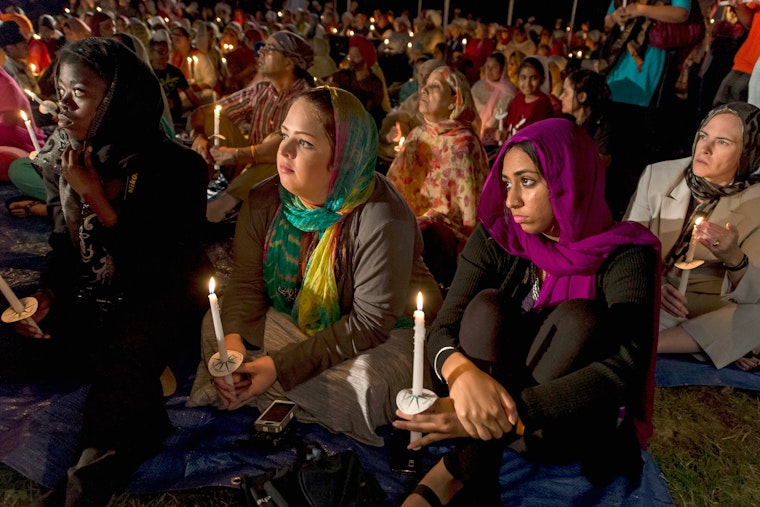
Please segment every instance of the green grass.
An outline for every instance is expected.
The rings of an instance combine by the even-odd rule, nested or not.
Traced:
[[[739,391],[731,388],[711,387],[688,387],[657,389],[654,419],[655,431],[650,448],[665,478],[677,506],[756,506],[760,497],[760,393]],[[242,505],[239,494],[235,489],[217,488],[207,488],[197,490],[136,497],[125,495],[112,499],[109,507],[230,507]],[[4,465],[0,465],[0,504],[4,507],[28,507],[41,491],[37,485]]]
[[[655,434],[651,444],[651,450],[664,476],[676,504],[686,506],[755,506],[760,495],[760,393],[746,393],[729,388],[705,387],[657,389],[654,421]]]

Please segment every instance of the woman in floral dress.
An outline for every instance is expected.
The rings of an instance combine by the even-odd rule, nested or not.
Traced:
[[[457,256],[476,224],[476,209],[488,169],[487,155],[478,136],[479,120],[469,86],[464,76],[450,67],[442,67],[433,71],[421,91],[419,109],[425,120],[424,124],[412,130],[403,144],[388,173],[388,178],[398,189],[414,211],[425,242],[424,260],[440,285],[448,286],[456,268]]]

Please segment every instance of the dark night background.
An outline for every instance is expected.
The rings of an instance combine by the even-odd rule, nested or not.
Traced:
[[[519,17],[526,19],[531,15],[536,17],[536,23],[549,27],[553,26],[555,18],[562,17],[567,23],[570,19],[573,0],[514,0],[514,9],[513,20]],[[470,12],[475,19],[479,17],[485,22],[506,23],[509,1],[505,0],[451,0],[450,9],[451,17],[455,8],[460,8],[463,16]],[[35,23],[38,15],[45,12],[61,13],[64,6],[68,5],[68,0],[0,0],[0,9],[13,4],[21,6]],[[582,21],[590,21],[592,27],[600,28],[610,0],[577,0],[578,4],[575,22],[576,29]],[[359,0],[359,11],[370,13],[373,9],[390,10],[397,14],[408,8],[412,17],[416,16],[418,0]],[[444,0],[423,0],[422,9],[435,9],[443,11]],[[338,12],[343,12],[347,5],[347,0],[337,0]],[[239,3],[250,5],[263,4],[263,1],[259,2],[247,0]],[[215,4],[216,0],[200,0],[200,4],[205,3]],[[236,0],[228,0],[229,4],[235,6]],[[272,4],[277,5],[282,3],[276,0]]]

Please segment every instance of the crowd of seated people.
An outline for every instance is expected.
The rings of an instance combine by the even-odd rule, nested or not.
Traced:
[[[14,6],[2,14],[0,28],[0,180],[10,178],[22,195],[5,203],[14,217],[48,216],[61,262],[50,269],[88,271],[73,287],[59,287],[60,279],[42,279],[37,319],[55,317],[49,356],[70,323],[50,306],[56,297],[63,309],[97,300],[90,294],[70,302],[66,289],[133,290],[120,274],[139,269],[110,231],[135,229],[167,191],[140,184],[135,197],[126,174],[154,148],[163,150],[146,168],[183,159],[190,167],[187,180],[168,181],[171,172],[155,172],[171,188],[172,216],[189,210],[196,230],[149,240],[195,256],[173,270],[206,275],[197,233],[224,224],[204,240],[234,243],[233,268],[222,311],[227,347],[247,357],[233,384],[198,376],[193,402],[232,409],[276,396],[299,398],[303,418],[375,443],[374,427],[394,419],[395,396],[373,398],[369,385],[346,383],[359,396],[365,428],[352,430],[308,402],[318,390],[363,361],[405,353],[392,329],[412,312],[412,292],[424,291],[427,316],[434,317],[448,294],[430,332],[429,361],[436,376],[449,384],[433,414],[405,415],[398,427],[434,433],[420,443],[460,436],[465,444],[434,467],[408,505],[447,499],[462,489],[466,498],[487,499],[494,493],[494,457],[508,444],[539,460],[571,456],[590,464],[590,478],[602,480],[609,453],[562,444],[572,432],[594,433],[629,458],[648,437],[651,403],[648,379],[656,352],[701,354],[710,364],[753,370],[760,368],[757,301],[760,113],[746,101],[760,94],[760,0],[719,2],[703,13],[697,1],[673,0],[668,6],[611,1],[605,16],[574,31],[560,20],[551,28],[520,18],[510,26],[488,25],[458,11],[446,21],[440,12],[339,12],[332,1],[293,9],[244,11],[219,1],[215,9],[141,0],[132,2],[74,2],[62,12],[29,12]],[[653,24],[700,21],[713,32],[673,48],[656,38]],[[90,438],[102,432],[96,422],[85,426],[82,467],[96,466],[124,441]],[[633,323],[611,348],[598,343],[611,317],[624,314]],[[123,484],[124,474],[153,451],[145,447],[115,468],[123,475],[97,492],[98,499]],[[164,357],[138,371],[140,384],[152,401]],[[575,339],[561,348],[543,330],[562,317]],[[150,319],[139,334],[128,327],[114,347],[164,331]],[[203,373],[216,341],[207,321],[203,333]],[[119,370],[91,379],[98,388],[122,381]],[[369,381],[394,386],[403,376],[390,369]],[[679,286],[689,252],[703,263]],[[104,266],[96,274],[85,249],[102,249]],[[158,423],[154,441],[165,435],[162,411],[143,406]],[[36,330],[17,325],[20,340],[40,342]],[[620,461],[613,473],[638,473],[633,459]],[[518,330],[503,350],[491,343],[506,339],[505,329]],[[190,184],[195,200],[186,203],[176,194]],[[488,342],[478,333],[481,316],[489,322]],[[125,147],[121,135],[144,141],[145,146]],[[138,91],[151,100],[125,109]],[[76,228],[91,221],[96,227],[92,236]],[[97,326],[110,326],[124,316],[118,312]],[[559,396],[568,401],[565,410],[550,407]],[[595,323],[581,331],[572,323],[585,320]],[[95,415],[109,401],[95,397]],[[573,356],[572,364],[558,364],[560,354]],[[107,432],[134,437],[120,426]],[[463,402],[472,389],[484,394]],[[656,134],[675,127],[673,137]],[[692,145],[681,142],[697,131]]]

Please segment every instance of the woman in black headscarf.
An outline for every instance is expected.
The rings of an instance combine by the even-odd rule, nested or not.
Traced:
[[[92,505],[106,504],[113,491],[122,486],[137,466],[155,451],[171,429],[163,404],[160,376],[172,354],[195,346],[204,303],[207,261],[200,240],[206,205],[206,168],[200,156],[168,139],[159,127],[162,105],[160,86],[150,68],[120,42],[102,38],[89,38],[67,45],[60,53],[56,79],[59,97],[58,128],[34,161],[46,180],[49,214],[54,221],[49,262],[36,295],[40,305],[35,316],[46,336],[27,325],[17,325],[19,336],[2,376],[21,377],[11,366],[14,357],[32,354],[36,362],[35,376],[75,376],[92,384],[85,404],[81,440],[82,456],[68,474],[68,497]],[[55,492],[65,494],[65,481]]]
[[[650,228],[661,240],[664,266],[658,353],[705,353],[718,369],[735,361],[740,369],[754,369],[760,366],[760,359],[752,353],[760,348],[760,218],[760,138],[760,109],[746,103],[736,102],[714,108],[702,122],[695,138],[692,157],[655,164],[645,170],[625,217]],[[677,266],[690,257],[704,263],[690,270],[686,280],[682,282],[685,271]]]

